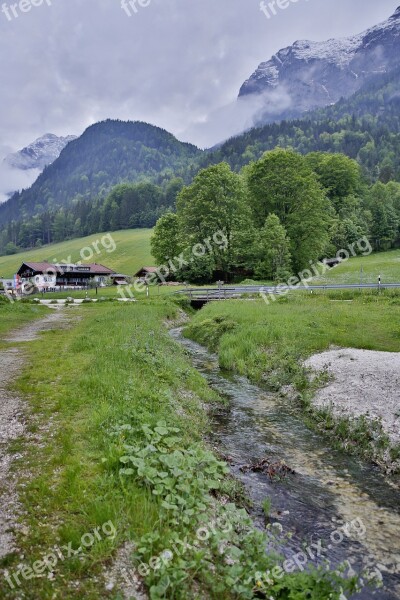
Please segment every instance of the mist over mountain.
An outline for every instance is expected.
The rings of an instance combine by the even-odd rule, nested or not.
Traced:
[[[251,161],[258,160],[263,153],[277,147],[292,148],[303,154],[316,151],[342,153],[357,161],[362,168],[365,178],[371,182],[395,180],[400,181],[400,66],[389,73],[376,75],[365,82],[361,89],[349,98],[343,98],[334,105],[311,111],[301,118],[266,124],[252,129],[221,144],[211,153],[203,155],[200,161],[202,166],[223,161],[228,162],[234,170],[238,171]]]
[[[64,137],[60,137],[50,133],[47,133],[17,152],[7,154],[4,159],[0,162],[0,202],[5,201],[17,191],[31,186],[45,167],[51,164],[57,159],[61,152],[70,141],[76,139],[76,136],[72,135]]]
[[[253,97],[262,99],[263,106],[255,117],[259,121],[275,121],[285,118],[298,116],[312,109],[334,104],[342,98],[347,98],[359,90],[370,77],[380,73],[388,73],[400,65],[400,6],[390,18],[360,34],[341,39],[333,39],[323,42],[315,42],[307,40],[296,41],[293,45],[282,49],[269,60],[260,64],[258,68],[242,86],[239,93],[239,99]],[[284,101],[280,114],[271,110],[271,99],[281,95]]]

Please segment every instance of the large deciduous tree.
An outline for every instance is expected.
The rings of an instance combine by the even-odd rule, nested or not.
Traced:
[[[304,157],[291,150],[276,149],[270,152],[265,153],[262,158],[245,169],[246,176],[254,218],[259,227],[263,226],[268,215],[274,213],[285,228],[290,239],[293,265],[296,270],[300,270],[309,266],[310,262],[316,261],[323,255],[329,241],[329,230],[332,220],[333,209],[315,174]]]
[[[201,171],[195,178],[192,184],[181,191],[177,199],[177,209],[178,217],[181,227],[181,238],[185,248],[191,248],[196,244],[203,244],[217,235],[226,240],[226,244],[213,244],[214,269],[228,272],[234,263],[239,250],[238,245],[254,243],[252,237],[253,233],[251,213],[247,200],[245,184],[241,176],[232,172],[228,164],[221,163]]]

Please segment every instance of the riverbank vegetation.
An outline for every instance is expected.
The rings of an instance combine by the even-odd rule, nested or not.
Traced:
[[[295,391],[295,405],[300,407],[306,419],[328,433],[350,452],[358,453],[369,458],[380,460],[390,446],[389,441],[378,421],[368,424],[368,419],[334,419],[330,410],[315,410],[311,402],[312,396],[323,381],[311,379],[303,362],[312,355],[335,347],[400,352],[400,295],[395,292],[358,292],[346,290],[313,294],[307,293],[296,293],[267,304],[261,299],[210,303],[195,315],[185,330],[186,335],[218,353],[221,367],[246,376],[258,384],[263,384],[276,391],[287,389]],[[399,457],[399,448],[394,446],[391,450],[393,461]]]
[[[206,405],[222,401],[192,367],[184,351],[168,334],[166,325],[181,317],[180,309],[166,298],[123,305],[108,303],[66,309],[71,327],[46,332],[41,338],[25,347],[27,362],[14,388],[29,401],[28,436],[12,441],[12,451],[19,456],[14,465],[22,508],[20,528],[16,532],[19,552],[2,561],[0,568],[10,576],[18,572],[21,584],[12,589],[3,577],[0,581],[1,598],[14,599],[23,595],[35,600],[57,597],[94,600],[100,597],[119,600],[126,577],[133,587],[144,581],[151,599],[232,598],[254,598],[260,591],[280,599],[303,600],[311,596],[320,599],[339,598],[341,586],[354,590],[354,580],[344,584],[335,574],[324,570],[307,573],[283,573],[282,577],[270,577],[265,571],[279,564],[276,556],[265,553],[265,534],[254,530],[246,512],[235,504],[230,492],[234,487],[227,475],[228,467],[210,452],[204,439],[210,427]],[[45,569],[43,576],[26,578],[20,574],[23,566],[30,567],[57,548],[71,547],[76,551],[86,536],[111,521],[115,535],[104,537],[84,550]]]

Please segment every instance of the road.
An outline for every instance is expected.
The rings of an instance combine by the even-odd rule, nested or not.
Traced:
[[[379,290],[388,289],[400,289],[400,283],[392,283],[370,284],[341,284],[335,285],[331,284],[323,285],[314,285],[288,286],[284,284],[276,286],[222,286],[219,288],[193,288],[176,292],[174,294],[188,295],[192,301],[201,302],[205,303],[209,301],[237,298],[245,294],[274,295],[280,295],[288,293],[290,291],[304,290],[308,291],[329,290],[340,290],[373,289]]]

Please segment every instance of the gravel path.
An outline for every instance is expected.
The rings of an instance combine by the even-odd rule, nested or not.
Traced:
[[[10,441],[22,435],[24,431],[22,408],[22,403],[16,395],[8,391],[7,388],[16,376],[23,364],[23,360],[18,350],[14,349],[0,351],[0,559],[15,550],[11,529],[18,506],[14,478],[10,472],[11,462],[15,458],[8,453],[7,448]]]
[[[37,339],[40,333],[52,329],[66,328],[70,322],[71,313],[64,310],[57,310],[43,318],[15,331],[3,340],[14,344],[9,348],[0,350],[0,559],[16,550],[13,532],[18,526],[16,522],[20,509],[16,487],[16,478],[11,469],[12,462],[20,456],[9,452],[9,443],[25,433],[25,408],[24,401],[15,393],[9,389],[15,379],[19,376],[24,365],[24,356],[23,347],[16,343],[29,342]]]
[[[317,393],[313,402],[318,406],[328,405],[332,403],[334,411],[338,414],[356,415],[357,416],[366,415],[372,418],[381,418],[384,430],[389,436],[394,444],[400,443],[400,353],[379,352],[375,351],[352,349],[343,349],[330,351],[315,355],[306,361],[306,366],[318,371],[325,370],[333,377],[333,381]]]

